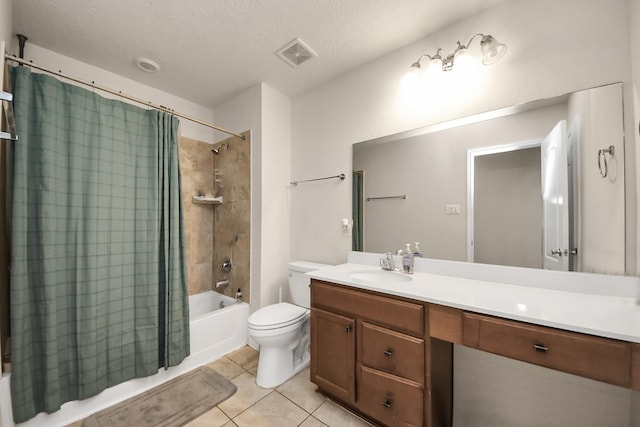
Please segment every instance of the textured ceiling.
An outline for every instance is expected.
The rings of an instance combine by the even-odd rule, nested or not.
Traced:
[[[298,93],[423,37],[434,31],[502,1],[497,0],[166,0],[18,0],[13,2],[13,32],[27,35],[31,43],[96,66],[209,107],[214,108],[238,92],[259,82],[264,82],[287,95],[294,96]],[[319,55],[294,69],[273,54],[297,36]],[[163,67],[158,74],[145,73],[136,68],[132,59],[141,55],[157,62]]]

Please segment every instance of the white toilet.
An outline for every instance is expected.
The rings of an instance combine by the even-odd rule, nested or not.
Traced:
[[[287,303],[278,303],[261,308],[249,316],[248,323],[249,335],[260,347],[258,369],[256,382],[260,387],[269,388],[279,385],[306,367],[310,362],[309,348],[310,334],[309,336],[310,278],[304,274],[325,267],[329,265],[303,261],[288,262],[289,278],[289,287],[293,304]]]

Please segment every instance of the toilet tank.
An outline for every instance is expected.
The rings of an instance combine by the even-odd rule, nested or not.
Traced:
[[[310,308],[310,277],[305,275],[305,273],[327,267],[331,265],[304,261],[294,261],[288,263],[289,277],[289,286],[292,302],[297,305],[307,308]]]

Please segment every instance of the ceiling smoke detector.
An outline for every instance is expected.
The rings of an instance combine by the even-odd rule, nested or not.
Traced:
[[[275,54],[292,67],[296,68],[303,63],[312,58],[317,56],[317,54],[303,42],[300,39],[296,38],[277,51]]]

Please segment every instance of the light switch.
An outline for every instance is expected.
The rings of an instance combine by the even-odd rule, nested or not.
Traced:
[[[458,204],[446,204],[445,207],[445,214],[448,215],[460,215],[460,205]]]

